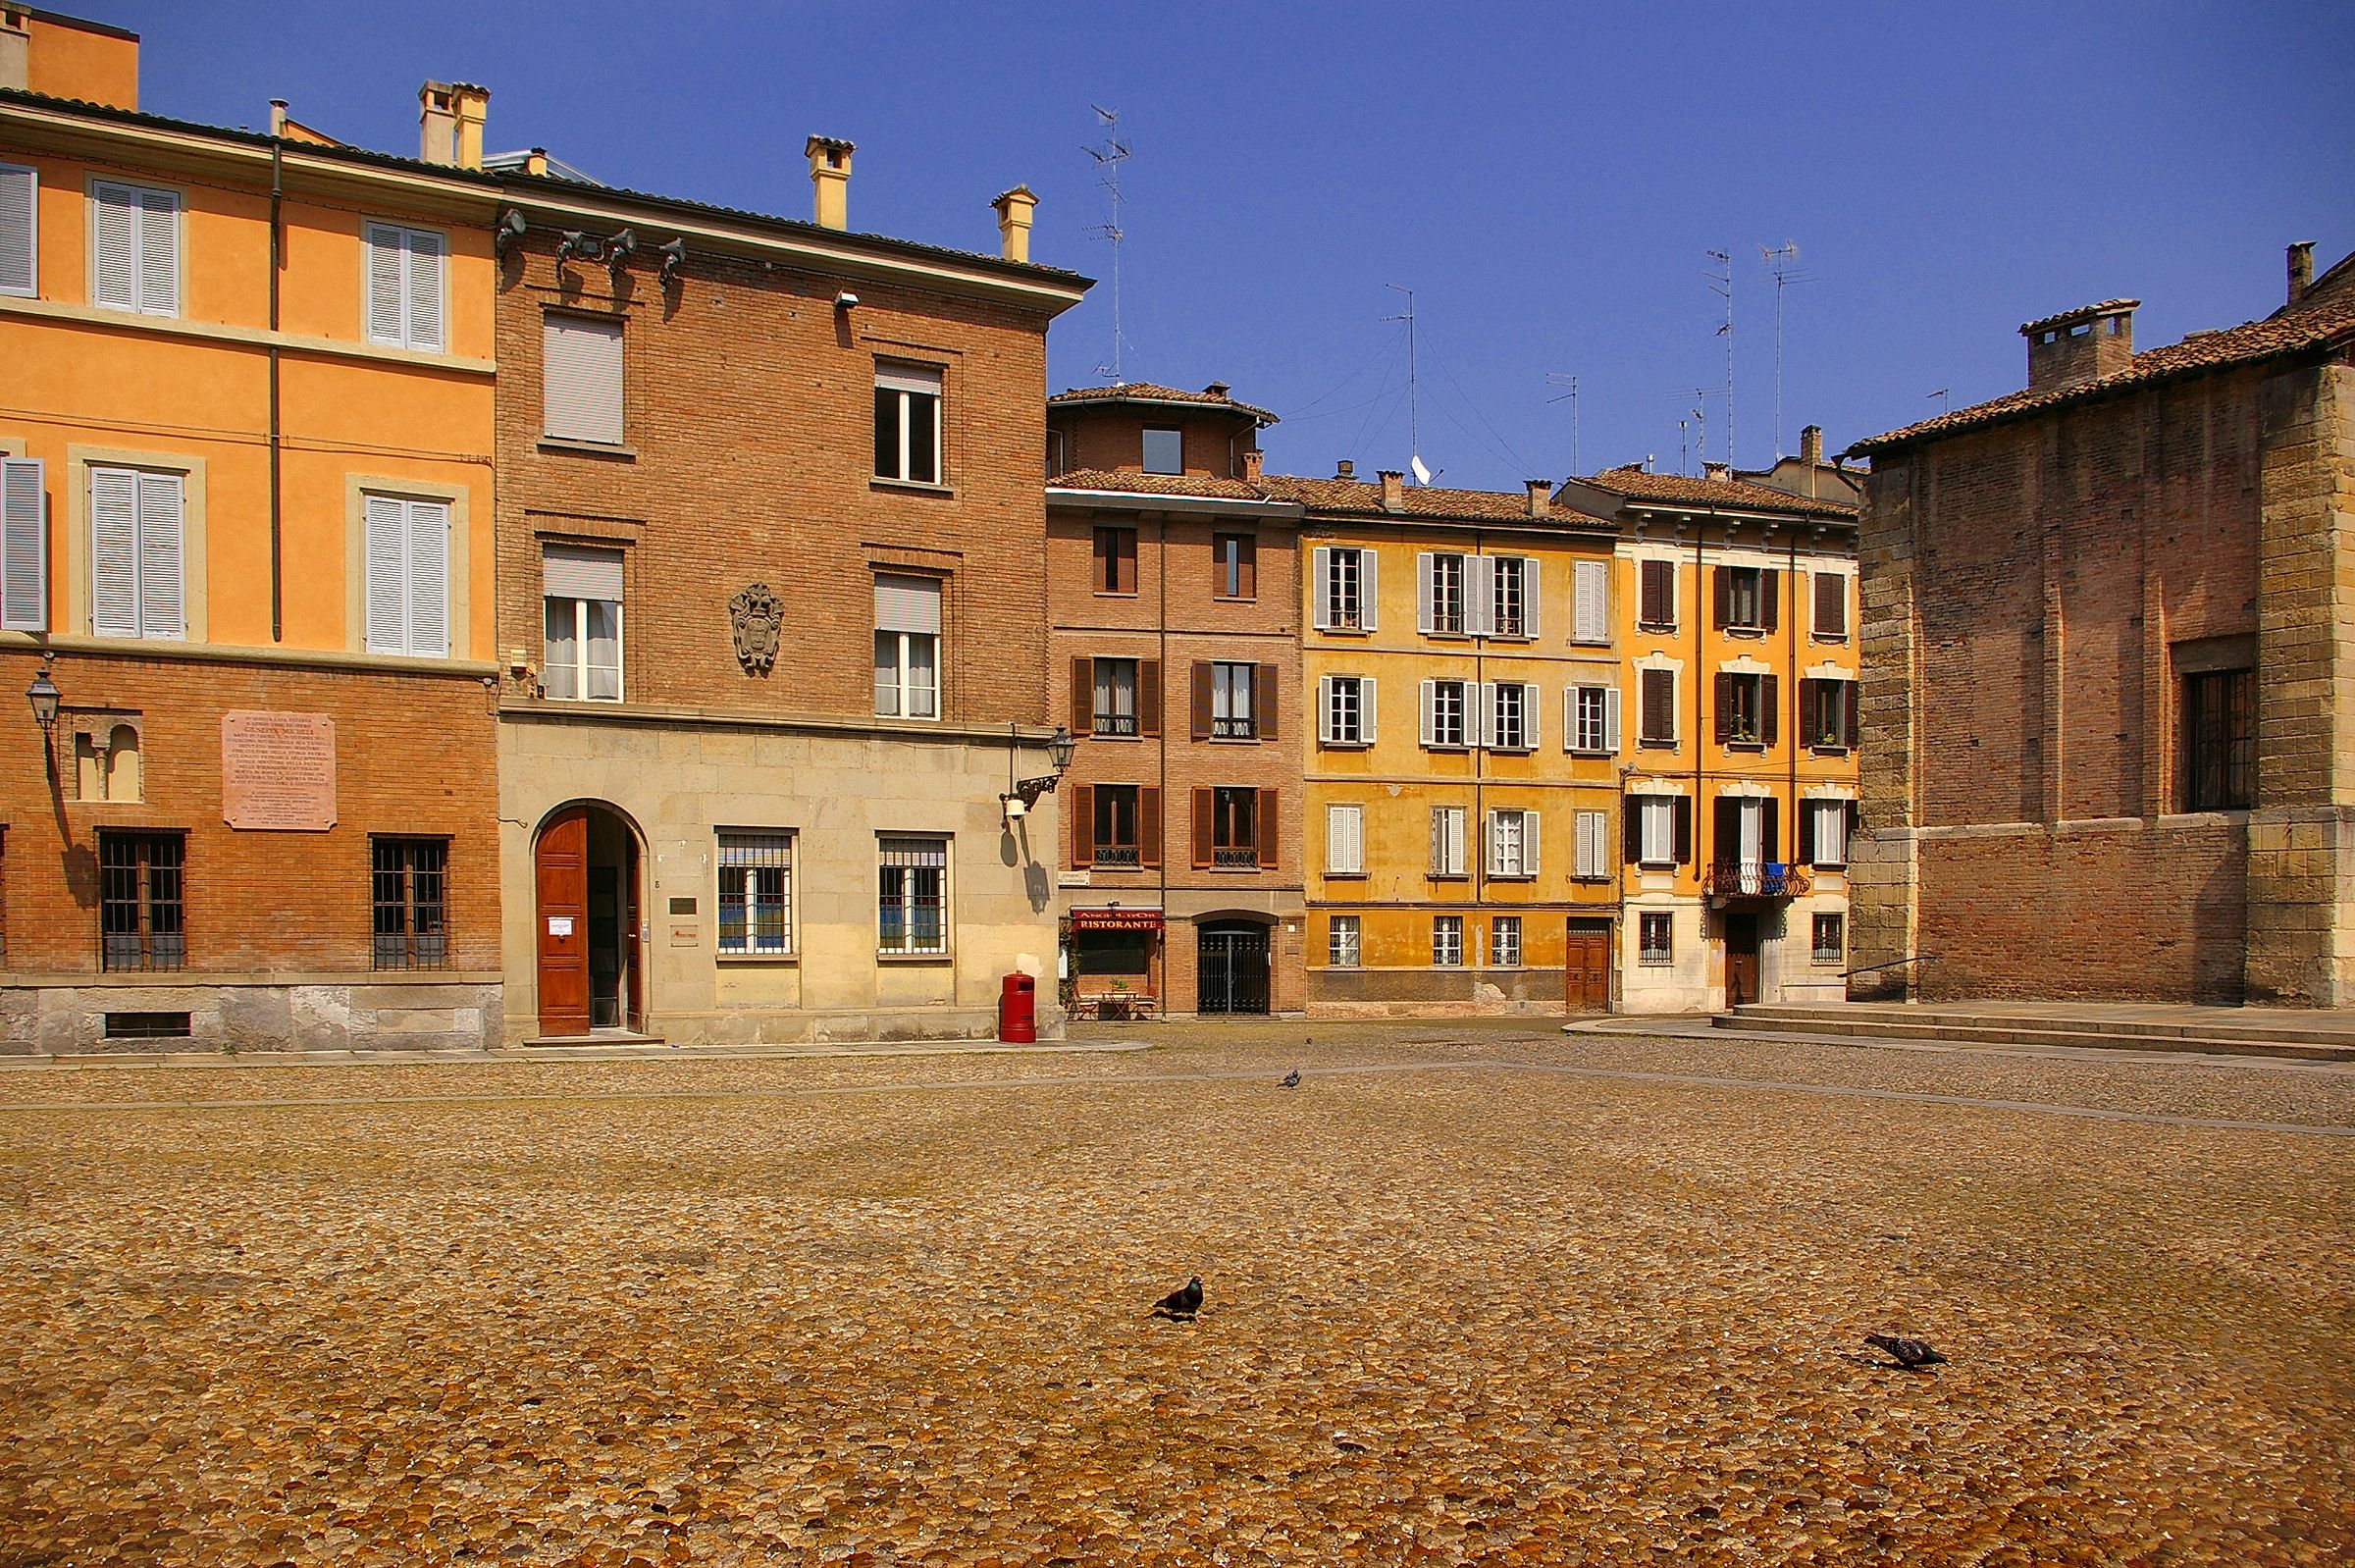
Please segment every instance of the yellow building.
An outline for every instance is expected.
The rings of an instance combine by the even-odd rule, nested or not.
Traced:
[[[1303,503],[1302,688],[1316,714],[1304,728],[1309,1007],[1321,1013],[1540,1010],[1608,1005],[1611,932],[1617,898],[1618,628],[1608,616],[1614,527],[1549,497],[1542,480],[1520,494],[1407,487],[1394,472],[1361,484],[1346,466],[1333,480],[1266,479],[1269,492]]]

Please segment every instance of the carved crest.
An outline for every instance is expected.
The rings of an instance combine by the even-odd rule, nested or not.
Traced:
[[[765,675],[772,667],[778,649],[782,615],[781,601],[765,584],[756,582],[739,591],[728,603],[736,654],[748,673]]]

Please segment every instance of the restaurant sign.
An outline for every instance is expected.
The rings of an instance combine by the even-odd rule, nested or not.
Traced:
[[[1075,931],[1141,931],[1160,932],[1165,928],[1163,912],[1157,909],[1125,910],[1121,909],[1082,910],[1071,912],[1071,928]]]

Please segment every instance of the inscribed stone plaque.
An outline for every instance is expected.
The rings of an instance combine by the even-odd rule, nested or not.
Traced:
[[[334,720],[326,714],[232,709],[222,717],[223,810],[227,825],[241,830],[322,832],[331,829],[337,819],[337,781]]]

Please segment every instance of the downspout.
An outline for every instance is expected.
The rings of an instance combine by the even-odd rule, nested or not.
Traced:
[[[1790,876],[1797,862],[1802,806],[1797,763],[1803,736],[1801,721],[1801,667],[1798,662],[1797,631],[1801,601],[1797,586],[1798,538],[1794,529],[1788,548],[1785,580],[1790,596],[1787,623],[1787,679],[1790,686],[1790,722],[1782,729],[1787,755],[1787,819],[1778,823],[1778,836],[1786,836],[1791,852],[1785,861],[1784,903],[1784,927],[1779,960],[1787,975],[1778,977],[1778,986],[1789,986],[1788,972],[1799,967],[1793,956],[1796,936],[1789,896]],[[1759,986],[1764,997],[1763,974]]]
[[[272,179],[270,204],[271,260],[268,292],[268,325],[271,337],[268,351],[268,426],[270,501],[269,538],[271,632],[273,643],[283,642],[283,457],[281,355],[278,340],[281,324],[281,273],[284,263],[282,208],[283,196],[283,143],[274,137],[272,148]]]
[[[1471,865],[1472,907],[1467,924],[1477,924],[1477,911],[1486,905],[1486,860],[1489,847],[1485,817],[1485,788],[1486,737],[1493,717],[1492,699],[1485,687],[1485,637],[1475,637],[1475,665],[1472,701],[1467,703],[1467,735],[1474,763],[1472,814],[1467,826],[1467,859]],[[1485,555],[1484,533],[1474,530],[1473,555]],[[1493,627],[1493,575],[1490,577],[1492,632]],[[1470,619],[1467,592],[1466,620]]]
[[[1168,655],[1168,568],[1167,540],[1169,512],[1156,513],[1156,569],[1158,585],[1157,647],[1162,691],[1157,697],[1160,708],[1161,731],[1157,738],[1157,786],[1162,803],[1161,839],[1158,854],[1157,893],[1163,916],[1162,971],[1157,982],[1163,1013],[1167,1017],[1169,998],[1169,947],[1172,939],[1169,913],[1169,817],[1176,806],[1167,787],[1167,763],[1172,713],[1167,695],[1171,672]],[[1183,809],[1189,836],[1194,829],[1190,798]],[[1197,967],[1195,1017],[1200,1013],[1200,974]],[[1191,671],[1185,684],[1190,726]]]

